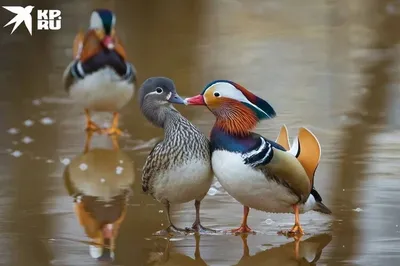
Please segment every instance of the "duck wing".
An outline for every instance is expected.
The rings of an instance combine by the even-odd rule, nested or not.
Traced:
[[[285,148],[286,151],[290,150],[289,136],[288,131],[286,125],[283,125],[281,128],[280,132],[276,140],[276,143],[280,144],[281,146]]]
[[[321,155],[321,147],[319,142],[317,138],[311,131],[304,127],[299,128],[298,136],[295,139],[291,148],[290,149],[290,153],[294,155],[297,158],[304,168],[309,178],[310,183],[313,185],[314,183],[314,179],[315,173],[320,161]]]
[[[143,167],[142,174],[142,188],[143,192],[150,194],[152,194],[152,186],[151,186],[154,175],[158,170],[160,167],[160,165],[162,162],[161,158],[166,156],[162,152],[162,144],[163,140],[161,140],[155,145],[149,154],[147,158]]]
[[[311,189],[310,183],[307,174],[302,166],[295,156],[285,150],[285,148],[279,144],[254,133],[253,138],[259,138],[258,144],[251,150],[242,154],[243,159],[245,164],[247,164],[263,172],[266,177],[275,181],[287,187],[295,194],[299,197],[300,201],[306,201],[310,193]]]

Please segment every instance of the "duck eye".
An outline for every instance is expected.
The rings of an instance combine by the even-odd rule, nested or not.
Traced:
[[[163,89],[159,87],[157,87],[156,90],[157,93],[160,94],[163,92]]]
[[[215,93],[214,91],[214,96],[216,97],[220,97],[220,93],[216,91]]]

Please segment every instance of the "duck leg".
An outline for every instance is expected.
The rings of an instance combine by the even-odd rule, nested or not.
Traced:
[[[88,109],[85,109],[86,125],[86,129],[84,129],[88,132],[96,132],[101,133],[101,131],[100,127],[91,120],[90,113]]]
[[[242,235],[241,236],[243,248],[243,254],[241,259],[242,259],[246,258],[250,256],[249,249],[247,241],[248,235],[246,234]]]
[[[200,205],[201,201],[197,200],[195,200],[196,218],[194,223],[193,224],[191,229],[195,231],[198,232],[216,232],[215,230],[207,228],[202,226],[200,220]],[[189,228],[187,228],[185,229],[190,230]]]
[[[288,234],[293,236],[294,235],[303,235],[304,233],[304,232],[300,224],[299,217],[299,207],[296,203],[296,205],[293,205],[293,207],[295,214],[295,223],[291,230],[288,233]]]
[[[111,137],[113,148],[114,150],[118,150],[120,149],[118,141],[118,137],[120,136],[116,135],[112,135]]]
[[[201,257],[200,250],[200,235],[196,234],[195,237],[195,251],[194,256],[196,261],[203,261]],[[205,266],[205,263],[204,264]]]
[[[169,233],[186,232],[188,231],[185,229],[179,228],[174,225],[171,220],[170,213],[170,203],[168,202],[166,202],[165,205],[167,212],[167,216],[169,224],[169,225],[165,230]]]
[[[244,206],[244,211],[243,216],[242,223],[240,227],[236,229],[232,229],[231,232],[234,233],[253,233],[254,231],[250,228],[249,228],[247,224],[247,220],[249,212],[249,208],[248,206]]]
[[[295,241],[294,243],[295,245],[294,251],[296,260],[299,260],[300,256],[300,241],[302,236],[296,236],[298,237],[294,237]]]
[[[109,135],[116,135],[120,136],[122,133],[120,129],[118,128],[119,118],[119,114],[118,112],[114,112],[113,114],[113,118],[111,127],[104,130],[104,132],[108,134]]]
[[[86,134],[86,138],[84,148],[84,154],[86,154],[90,149],[91,140],[93,133],[92,131],[87,131]]]

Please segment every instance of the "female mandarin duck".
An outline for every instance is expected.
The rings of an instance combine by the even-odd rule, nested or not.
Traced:
[[[146,80],[142,85],[139,91],[140,107],[142,112],[146,118],[156,126],[164,129],[164,139],[155,146],[148,156],[143,168],[142,181],[142,185],[143,191],[151,195],[165,206],[169,223],[169,227],[165,230],[169,233],[180,231],[204,231],[211,230],[203,227],[200,222],[200,203],[207,193],[211,185],[213,178],[213,174],[211,166],[211,156],[209,140],[192,124],[185,118],[173,107],[171,103],[184,104],[183,99],[178,96],[175,86],[172,80],[162,77],[154,77]],[[180,204],[195,200],[196,218],[191,229],[182,229],[178,228],[171,222],[170,215],[170,204]]]
[[[69,64],[64,73],[63,79],[65,88],[74,101],[84,106],[86,117],[86,130],[94,132],[105,132],[109,134],[120,134],[121,132],[118,128],[119,111],[123,106],[127,104],[132,97],[134,92],[134,83],[136,79],[136,71],[131,63],[128,64],[125,51],[121,43],[116,34],[115,28],[116,18],[114,14],[109,10],[103,9],[92,11],[89,30],[86,33],[80,32],[76,36],[73,47],[74,60]],[[113,118],[112,127],[102,131],[95,123],[91,121],[90,114],[90,110],[101,112],[113,112]]]
[[[244,214],[241,227],[231,231],[240,233],[251,232],[251,230],[247,225],[247,218],[250,208],[268,212],[277,212],[282,213],[295,212],[295,224],[288,234],[303,234],[299,219],[299,213],[310,209],[326,213],[330,213],[329,209],[323,204],[320,196],[313,187],[313,176],[319,162],[320,151],[318,141],[312,133],[305,129],[301,129],[297,142],[290,152],[279,144],[251,131],[260,120],[273,118],[277,115],[274,110],[267,102],[253,94],[240,85],[231,81],[223,80],[218,80],[208,84],[200,95],[185,99],[185,103],[189,105],[206,105],[216,117],[216,121],[211,133],[212,167],[215,175],[225,190],[238,201],[244,205]],[[285,146],[285,142],[284,133],[279,138]]]

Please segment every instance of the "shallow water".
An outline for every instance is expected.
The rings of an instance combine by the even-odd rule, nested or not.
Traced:
[[[400,6],[398,2],[385,0],[355,1],[281,0],[161,1],[36,1],[39,8],[58,8],[62,10],[62,30],[52,32],[35,32],[31,38],[22,26],[10,37],[10,27],[0,29],[0,83],[2,88],[0,102],[0,176],[0,262],[4,265],[103,265],[108,263],[119,265],[398,265],[400,261],[400,215],[399,209],[400,181],[397,177],[400,141],[397,114],[398,29]],[[167,76],[175,80],[181,97],[198,94],[206,83],[217,78],[233,79],[269,101],[277,110],[277,118],[260,124],[256,131],[274,140],[284,122],[294,136],[299,126],[307,126],[318,136],[322,146],[322,160],[316,175],[316,187],[334,214],[330,217],[310,212],[300,217],[307,234],[299,242],[299,257],[295,256],[295,240],[277,235],[277,231],[292,227],[293,215],[250,212],[249,225],[259,233],[244,238],[228,235],[177,236],[169,240],[152,237],[153,233],[163,228],[167,220],[162,206],[141,192],[141,168],[149,151],[162,136],[162,131],[153,127],[141,116],[136,98],[122,111],[121,126],[127,136],[120,139],[120,152],[113,151],[110,139],[100,136],[93,137],[89,153],[83,154],[85,141],[83,112],[69,100],[61,85],[62,72],[71,59],[71,43],[79,27],[86,27],[92,9],[100,6],[112,8],[118,15],[117,29],[126,45],[129,57],[138,70],[138,84],[151,76]],[[215,184],[203,202],[201,215],[204,225],[223,230],[239,226],[243,208]],[[116,221],[119,233],[115,240],[113,256],[105,249],[98,248],[86,233],[96,221],[91,220],[85,213],[90,213],[104,220]],[[215,119],[205,108],[177,108],[207,135]],[[178,226],[189,226],[194,220],[193,202],[173,207],[173,218]],[[12,16],[2,9],[0,19],[3,26]],[[102,123],[110,118],[101,114],[94,119]],[[82,201],[87,209],[80,208]]]

